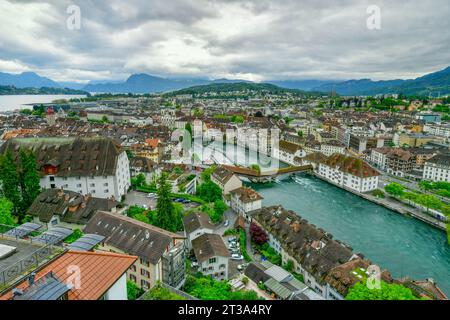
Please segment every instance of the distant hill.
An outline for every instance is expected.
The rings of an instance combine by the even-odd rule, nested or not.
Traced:
[[[81,90],[70,89],[66,88],[52,88],[48,87],[34,88],[18,88],[14,86],[0,86],[0,95],[89,95],[89,93]]]
[[[406,95],[418,95],[427,96],[431,94],[433,96],[450,94],[450,67],[449,67],[441,71],[429,74],[425,76],[412,80],[373,81],[369,79],[344,81],[339,83],[330,84],[326,84],[313,88],[313,90],[323,92],[329,92],[334,89],[339,95],[368,95],[400,93]]]
[[[133,93],[137,94],[150,93],[163,93],[200,86],[219,84],[257,84],[253,82],[236,79],[219,79],[213,80],[198,78],[186,78],[176,79],[159,77],[143,73],[131,75],[126,81],[92,81],[87,86],[79,83],[63,82],[59,83],[45,77],[40,76],[33,72],[26,72],[19,74],[0,73],[0,86],[12,86],[16,88],[67,88],[96,93]],[[329,80],[277,80],[269,81],[261,85],[273,85],[279,88],[317,92],[329,93],[334,90],[341,95],[370,95],[394,93],[401,93],[407,95],[450,95],[450,67],[443,70],[416,79],[405,80],[374,81],[367,79],[343,81]]]
[[[306,92],[301,90],[293,89],[282,88],[273,84],[265,83],[241,82],[235,82],[233,83],[214,83],[206,85],[196,86],[168,93],[167,95],[180,95],[187,94],[196,95],[208,93],[224,94],[234,92],[246,91],[261,92],[265,92],[273,94],[291,93],[299,95],[311,95],[311,92]]]
[[[133,74],[124,82],[114,83],[92,84],[83,87],[83,90],[90,92],[128,93],[155,93],[171,91],[198,85],[210,83],[206,80],[182,79],[178,80],[169,79],[153,76],[146,74]]]
[[[296,89],[307,91],[311,91],[316,88],[325,85],[330,84],[334,84],[339,83],[339,81],[333,80],[281,80],[279,81],[267,81],[268,83],[276,85],[283,88]]]
[[[0,86],[13,86],[17,88],[29,88],[31,87],[36,88],[47,87],[60,88],[61,86],[56,82],[50,79],[40,76],[33,72],[24,72],[20,74],[12,74],[0,72]]]

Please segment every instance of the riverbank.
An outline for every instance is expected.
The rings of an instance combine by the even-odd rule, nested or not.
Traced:
[[[399,214],[408,216],[419,220],[443,231],[446,232],[447,225],[443,222],[420,211],[420,210],[407,206],[401,202],[390,200],[392,198],[378,198],[368,193],[360,193],[345,187],[339,185],[321,176],[314,172],[309,172],[308,174],[312,175],[321,180],[331,184],[344,190],[376,204],[384,207]]]
[[[295,212],[303,218],[332,234],[336,238],[348,244],[357,252],[365,253],[366,258],[377,263],[381,268],[390,270],[393,276],[398,279],[408,276],[415,279],[433,278],[448,296],[450,292],[450,247],[448,243],[446,234],[441,230],[419,220],[407,217],[355,194],[310,175],[299,175],[292,179],[288,179],[268,184],[248,184],[263,196],[263,206],[280,205]]]

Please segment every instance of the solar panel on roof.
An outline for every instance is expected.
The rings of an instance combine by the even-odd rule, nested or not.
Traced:
[[[58,227],[54,227],[56,228],[51,229],[36,237],[32,237],[33,241],[42,242],[40,243],[49,244],[56,244],[61,242],[73,233],[73,230],[66,228]]]
[[[89,251],[93,249],[96,245],[102,242],[105,238],[105,237],[99,235],[91,234],[87,234],[82,237],[73,243],[68,246],[69,250],[80,251]]]
[[[22,238],[41,228],[42,225],[35,223],[27,222],[13,229],[12,229],[5,233],[7,235],[13,237]]]

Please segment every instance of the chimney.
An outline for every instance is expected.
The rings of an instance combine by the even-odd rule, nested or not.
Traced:
[[[28,283],[30,287],[35,283],[35,278],[36,274],[37,273],[33,272],[29,275],[28,279]]]

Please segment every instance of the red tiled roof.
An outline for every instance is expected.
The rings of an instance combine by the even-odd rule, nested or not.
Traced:
[[[81,274],[81,285],[79,289],[73,288],[68,295],[68,300],[99,300],[111,287],[134,263],[138,258],[133,256],[104,252],[88,252],[68,251],[36,273],[36,281],[50,272],[52,272],[61,282],[66,282],[72,275],[68,268],[71,266],[76,266],[80,268]],[[12,290],[0,297],[0,300],[7,300],[12,298]],[[16,287],[20,289],[24,289],[28,287],[28,282],[25,281]]]

